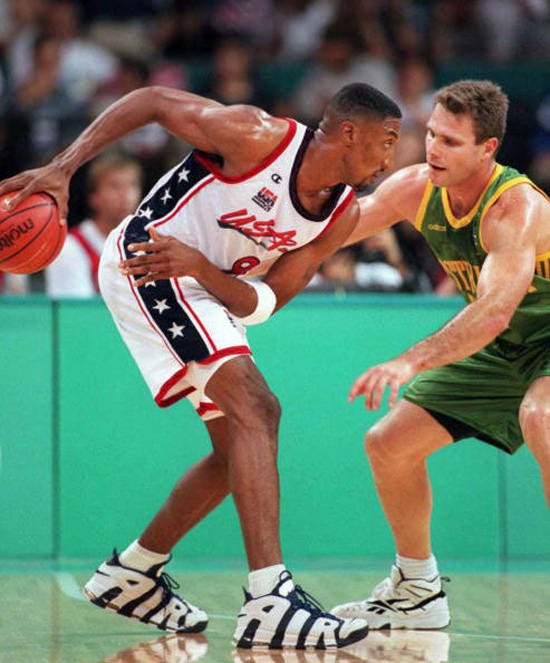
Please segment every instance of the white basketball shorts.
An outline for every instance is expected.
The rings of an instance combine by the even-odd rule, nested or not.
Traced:
[[[131,256],[125,248],[125,238],[120,225],[108,237],[102,255],[99,270],[99,282],[100,290],[121,335],[138,366],[158,406],[166,408],[184,397],[188,398],[201,418],[206,421],[224,414],[204,393],[208,380],[225,362],[238,355],[251,355],[244,326],[238,323],[222,304],[191,277],[157,281],[138,288],[134,285],[135,277],[122,275],[118,266],[121,260]]]

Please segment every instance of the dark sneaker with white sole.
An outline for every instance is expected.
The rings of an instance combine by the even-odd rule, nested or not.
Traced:
[[[162,572],[164,564],[155,565],[145,572],[121,565],[116,548],[112,557],[100,566],[84,587],[84,594],[92,603],[102,608],[156,627],[162,630],[178,633],[196,633],[205,630],[209,618],[205,612],[174,593],[174,589],[179,588],[179,584],[166,573]]]
[[[237,626],[233,638],[233,645],[239,648],[250,649],[254,647],[273,649],[291,648],[298,649],[319,649],[340,648],[356,642],[365,637],[368,632],[367,622],[361,619],[342,619],[325,612],[319,603],[299,586],[294,586],[289,571],[282,571],[279,582],[271,593],[255,598],[245,591],[245,602],[238,616]]]

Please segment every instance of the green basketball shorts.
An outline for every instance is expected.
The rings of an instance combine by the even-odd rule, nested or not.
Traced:
[[[524,443],[518,419],[520,405],[529,386],[538,378],[550,375],[550,346],[537,345],[519,346],[496,340],[474,355],[451,364],[433,369],[420,374],[413,380],[405,392],[404,398],[430,412],[453,436],[456,441],[465,437],[476,437],[512,454]]]

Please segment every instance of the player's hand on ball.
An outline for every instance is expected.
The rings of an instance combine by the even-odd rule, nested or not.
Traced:
[[[185,276],[198,277],[205,260],[203,254],[172,237],[159,235],[154,228],[149,228],[151,240],[147,242],[129,244],[128,249],[132,252],[141,253],[141,254],[123,261],[119,265],[122,273],[126,275],[141,276],[135,282],[136,287],[140,287],[151,281]]]
[[[390,361],[378,365],[369,369],[355,380],[350,391],[348,399],[351,403],[358,395],[365,395],[365,407],[370,410],[374,410],[379,409],[386,386],[390,389],[388,404],[391,408],[395,403],[398,395],[399,387],[407,383],[416,373],[412,365],[408,360],[399,357]]]
[[[43,167],[29,170],[0,182],[0,197],[11,192],[18,191],[4,200],[2,212],[9,212],[16,208],[18,204],[33,193],[43,192],[48,194],[56,201],[59,212],[59,225],[65,225],[68,211],[69,185],[71,174],[65,172],[54,161]]]

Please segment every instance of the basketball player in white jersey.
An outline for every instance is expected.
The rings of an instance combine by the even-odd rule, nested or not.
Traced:
[[[174,593],[169,578],[162,570],[174,545],[231,492],[238,512],[250,569],[249,586],[232,641],[239,647],[342,647],[367,635],[365,620],[339,619],[327,613],[293,581],[282,560],[279,538],[279,486],[276,457],[280,407],[252,359],[244,327],[266,320],[307,284],[323,260],[343,244],[358,220],[358,206],[351,189],[362,189],[390,165],[400,129],[400,109],[382,93],[368,85],[356,84],[344,87],[329,103],[319,127],[314,131],[292,120],[272,117],[256,107],[224,105],[186,92],[157,87],[136,90],[109,107],[77,140],[45,167],[22,174],[0,184],[0,194],[22,188],[11,200],[11,207],[32,191],[48,191],[58,202],[62,216],[66,215],[69,179],[76,169],[122,136],[150,122],[157,122],[196,149],[180,164],[167,173],[109,237],[100,264],[99,286],[116,324],[160,407],[166,407],[187,396],[207,426],[214,451],[186,472],[140,538],[102,564],[84,588],[94,604],[173,632],[203,631],[208,615]],[[262,275],[263,280],[251,281],[236,277]]]

